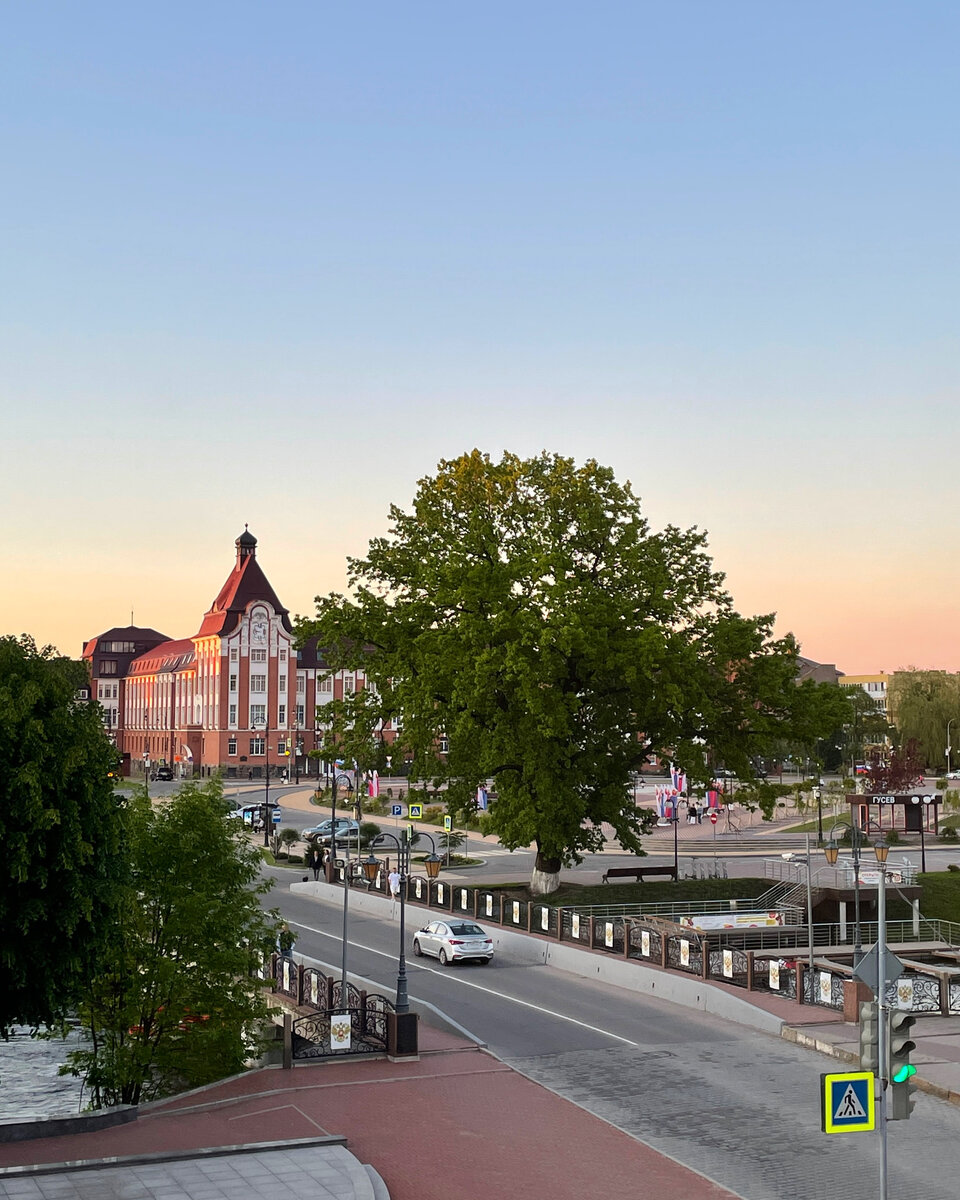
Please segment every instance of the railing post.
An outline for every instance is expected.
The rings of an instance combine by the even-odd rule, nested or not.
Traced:
[[[557,937],[558,942],[563,942],[564,920],[563,916],[564,912],[564,908],[562,906],[557,909],[557,918],[558,922]]]
[[[938,977],[939,991],[939,999],[941,1015],[946,1016],[950,1016],[949,978],[941,972]]]
[[[804,978],[805,970],[804,964],[798,960],[795,967],[796,977],[796,985],[797,1001],[802,1006],[805,1002]]]
[[[668,945],[669,935],[661,929],[660,933],[661,949],[661,966],[665,971],[668,967]]]
[[[629,959],[630,943],[631,939],[630,937],[632,926],[631,918],[624,916],[622,919],[622,923],[624,947],[623,956],[625,960]]]
[[[747,967],[746,974],[746,987],[748,991],[754,990],[754,959],[755,953],[752,949],[746,952]]]
[[[704,937],[700,939],[701,957],[701,978],[707,981],[710,977],[710,960],[709,943],[707,938]]]

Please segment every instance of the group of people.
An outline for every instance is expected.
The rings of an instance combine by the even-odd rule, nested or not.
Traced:
[[[690,800],[687,805],[687,820],[688,824],[701,824],[705,810],[705,805],[698,801]]]

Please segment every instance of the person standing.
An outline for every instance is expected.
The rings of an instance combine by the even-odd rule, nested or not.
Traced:
[[[312,843],[308,852],[307,864],[312,871],[314,881],[319,881],[320,875],[323,865],[323,857],[320,850],[316,844]]]
[[[390,872],[387,880],[390,893],[394,906],[400,895],[401,877],[395,866]]]

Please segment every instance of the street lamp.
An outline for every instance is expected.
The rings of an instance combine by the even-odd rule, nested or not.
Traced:
[[[409,1013],[405,952],[405,902],[410,864],[411,845],[407,835],[407,829],[402,829],[399,840],[394,834],[386,832],[378,835],[382,838],[389,838],[397,846],[398,854],[397,868],[400,876],[400,916],[398,970],[395,1010],[399,1014]],[[429,879],[435,879],[439,872],[441,865],[433,839],[429,834],[419,834],[431,842],[432,853],[423,861]],[[379,862],[372,853],[362,864],[366,879],[372,884],[379,869]]]
[[[823,840],[822,803],[821,804],[822,795],[821,788],[819,785],[814,787],[813,794],[817,804],[818,837],[818,841],[822,846]]]
[[[854,940],[854,953],[853,958],[854,966],[858,965],[862,957],[859,874],[860,864],[860,833],[858,821],[852,821],[851,828],[851,833],[854,867],[855,925]],[[838,860],[839,848],[832,835],[830,840],[825,847],[824,852],[828,862],[831,866],[835,866]]]
[[[269,835],[272,822],[271,818],[269,798],[269,723],[267,719],[263,722],[264,730],[265,776],[265,799],[262,811],[263,813],[264,838],[263,845],[268,848],[270,844]],[[251,722],[251,727],[255,732],[259,732],[259,723]]]
[[[880,1137],[880,1200],[886,1200],[887,1194],[887,1090],[888,1084],[886,1008],[886,967],[887,963],[886,930],[886,908],[885,891],[886,863],[890,846],[884,841],[878,841],[873,847],[879,867],[878,900],[878,932],[877,949],[878,953],[876,1002],[877,1006],[877,1059],[880,1076],[880,1088],[878,1122]]]

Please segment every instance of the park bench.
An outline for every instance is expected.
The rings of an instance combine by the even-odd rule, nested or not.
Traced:
[[[645,876],[665,876],[676,880],[677,876],[676,866],[641,866],[618,868],[610,868],[603,874],[602,882],[606,883],[609,879],[633,877],[637,882],[642,882]]]

